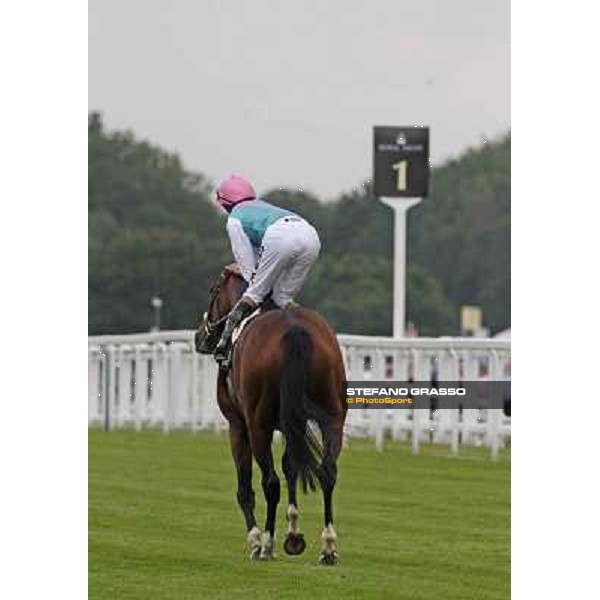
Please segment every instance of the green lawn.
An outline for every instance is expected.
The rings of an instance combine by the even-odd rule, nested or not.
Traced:
[[[452,600],[510,598],[510,459],[506,453],[493,463],[484,451],[473,450],[465,458],[447,458],[443,447],[424,446],[421,456],[412,456],[406,447],[388,442],[384,453],[377,453],[368,441],[355,442],[340,457],[338,483],[334,497],[334,512],[341,563],[334,568],[317,565],[322,525],[321,494],[300,495],[301,525],[308,545],[304,555],[289,558],[282,550],[287,494],[280,466],[281,446],[276,446],[278,471],[282,480],[282,500],[278,514],[277,561],[251,563],[246,556],[244,523],[235,498],[235,474],[226,435],[120,431],[109,433],[89,430],[89,599],[222,599],[357,598],[387,598]],[[254,485],[257,496],[257,517],[262,528],[265,508],[258,470],[254,470]]]

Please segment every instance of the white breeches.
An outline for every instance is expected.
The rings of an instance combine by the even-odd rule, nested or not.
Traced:
[[[258,304],[271,292],[273,300],[279,307],[285,307],[301,289],[311,268],[318,256],[320,249],[320,242],[317,232],[309,223],[297,217],[284,217],[275,222],[266,230],[263,240],[256,267],[252,276],[249,286],[244,295],[250,298]]]

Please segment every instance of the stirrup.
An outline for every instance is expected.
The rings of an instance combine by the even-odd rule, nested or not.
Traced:
[[[228,369],[230,365],[233,345],[232,335],[241,322],[252,313],[254,309],[250,304],[239,301],[230,313],[226,322],[224,330],[215,350],[214,355],[215,359],[219,364],[221,369]]]

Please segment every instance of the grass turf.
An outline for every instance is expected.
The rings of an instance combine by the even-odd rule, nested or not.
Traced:
[[[276,561],[251,563],[246,556],[244,522],[235,499],[236,481],[227,435],[120,431],[109,433],[89,430],[89,599],[134,599],[273,598],[408,599],[505,599],[510,597],[510,461],[506,453],[493,463],[484,451],[472,450],[465,458],[447,458],[442,447],[424,446],[421,456],[412,456],[406,447],[389,442],[383,453],[377,453],[369,441],[356,441],[340,456],[338,482],[334,495],[334,513],[341,563],[334,568],[317,565],[322,525],[322,494],[300,495],[300,526],[308,543],[304,555],[289,558],[282,550],[287,493],[280,467],[281,444],[275,445],[278,472],[282,481],[282,498],[277,517]],[[264,524],[265,505],[256,464],[254,478],[259,526]]]

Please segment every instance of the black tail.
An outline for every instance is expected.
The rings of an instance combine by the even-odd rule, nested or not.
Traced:
[[[313,349],[311,337],[306,330],[298,326],[292,326],[283,336],[283,361],[281,370],[280,401],[281,424],[286,443],[286,450],[293,466],[299,475],[304,491],[316,489],[316,482],[320,480],[320,473],[323,456],[323,447],[315,433],[308,426],[309,419],[316,420],[322,431],[326,424],[326,416],[310,399],[311,382],[309,368]]]

